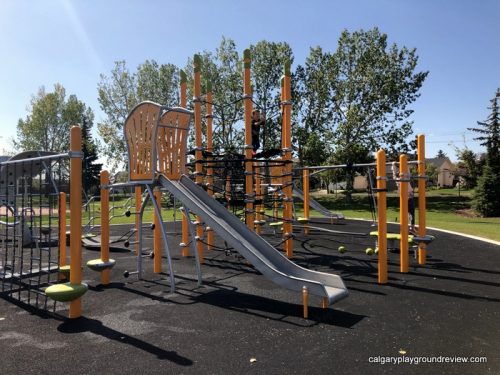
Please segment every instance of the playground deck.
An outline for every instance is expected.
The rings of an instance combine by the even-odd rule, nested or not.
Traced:
[[[421,374],[500,374],[499,346],[500,342],[500,246],[443,233],[430,231],[437,238],[429,247],[427,266],[421,268],[411,257],[409,274],[399,274],[399,254],[389,252],[389,284],[377,285],[377,257],[364,254],[365,247],[373,245],[372,238],[317,232],[306,237],[297,231],[294,243],[295,261],[308,268],[340,274],[348,287],[350,296],[325,310],[317,307],[321,300],[310,297],[309,320],[302,319],[302,300],[300,294],[281,288],[267,280],[243,260],[219,250],[205,252],[206,261],[202,268],[205,284],[197,288],[194,258],[180,258],[180,251],[175,249],[173,261],[178,293],[170,294],[166,275],[153,275],[151,260],[144,259],[145,280],[139,281],[133,276],[127,279],[122,276],[124,270],[135,270],[136,258],[131,252],[111,252],[117,263],[112,272],[113,283],[106,288],[99,286],[98,274],[85,269],[84,279],[91,287],[83,299],[83,317],[74,321],[64,320],[66,304],[57,304],[56,316],[27,310],[0,297],[0,339],[2,368],[10,373],[85,373],[254,374],[328,374],[332,373],[353,374],[390,373]],[[488,363],[380,364],[381,357],[441,357],[486,357]],[[346,225],[313,224],[335,230],[366,233],[372,230],[370,223],[346,221]],[[84,249],[84,260],[98,258],[98,252]],[[173,248],[178,250],[179,237],[170,236]],[[266,234],[268,241],[278,243],[281,238]],[[343,254],[337,252],[338,245],[344,245],[348,251]]]

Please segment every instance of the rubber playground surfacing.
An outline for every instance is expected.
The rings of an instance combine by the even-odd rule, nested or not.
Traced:
[[[353,374],[399,373],[412,374],[500,374],[500,246],[442,232],[428,231],[437,238],[429,247],[427,265],[421,268],[411,256],[409,274],[399,274],[399,254],[389,252],[389,284],[377,285],[377,257],[364,254],[365,247],[373,245],[373,239],[315,232],[306,237],[297,231],[294,249],[296,262],[307,268],[341,274],[350,293],[349,297],[326,309],[318,308],[320,300],[310,296],[309,320],[302,318],[302,295],[274,285],[243,260],[222,250],[205,251],[206,261],[202,267],[204,284],[197,288],[194,258],[180,258],[179,237],[170,236],[177,287],[176,294],[170,294],[167,275],[152,274],[152,260],[144,258],[145,280],[138,281],[135,275],[125,279],[122,272],[136,268],[136,257],[128,251],[114,251],[111,256],[118,262],[112,272],[112,284],[106,287],[99,286],[99,275],[85,268],[84,280],[91,288],[83,298],[83,317],[72,321],[65,319],[67,305],[58,303],[56,315],[37,312],[0,298],[0,362],[5,373],[82,374],[132,373],[195,374],[328,374],[332,373]],[[454,363],[387,364],[373,363],[383,357],[436,357],[440,356],[487,357],[487,363],[472,364]],[[313,224],[334,230],[367,233],[372,229],[369,222],[347,221],[345,225]],[[84,260],[99,258],[98,251],[83,249]],[[270,242],[279,243],[279,236],[265,235]],[[348,251],[341,255],[337,250],[339,245],[345,245]],[[113,227],[115,236],[124,228]]]

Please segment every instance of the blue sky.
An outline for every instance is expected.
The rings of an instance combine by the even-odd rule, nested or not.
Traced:
[[[450,143],[463,148],[465,138],[467,146],[475,151],[482,151],[467,128],[488,117],[489,102],[500,85],[500,0],[469,1],[433,0],[271,1],[255,1],[217,0],[210,1],[182,0],[159,1],[139,0],[1,0],[0,5],[0,45],[3,51],[0,63],[0,155],[5,150],[12,150],[11,138],[16,136],[17,120],[26,116],[26,109],[32,95],[43,85],[51,92],[55,83],[62,83],[68,94],[75,94],[95,111],[97,123],[102,116],[97,99],[97,84],[101,73],[108,74],[117,60],[125,60],[132,71],[146,59],[154,59],[161,63],[173,63],[183,68],[189,56],[203,50],[214,50],[223,36],[234,39],[240,51],[262,39],[288,42],[294,50],[296,64],[304,62],[310,47],[320,45],[324,50],[333,51],[342,30],[369,29],[376,26],[389,37],[390,42],[416,49],[420,58],[418,69],[431,71],[414,106],[414,131],[427,135],[427,155],[432,158],[441,148],[454,160],[456,155]]]

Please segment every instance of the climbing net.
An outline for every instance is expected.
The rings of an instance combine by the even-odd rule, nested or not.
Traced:
[[[0,295],[38,308],[49,309],[52,305],[55,311],[55,302],[49,301],[42,290],[59,281],[59,248],[66,245],[65,238],[61,238],[61,234],[65,234],[65,227],[61,229],[61,216],[66,214],[65,203],[61,207],[60,202],[65,202],[62,198],[69,188],[68,155],[37,152],[24,152],[0,164]]]

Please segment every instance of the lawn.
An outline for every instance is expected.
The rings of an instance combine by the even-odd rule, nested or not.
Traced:
[[[500,218],[486,218],[476,217],[471,214],[472,191],[461,191],[459,197],[457,189],[441,189],[426,191],[427,201],[427,226],[464,233],[500,241]],[[370,198],[367,193],[354,193],[352,203],[347,203],[343,194],[324,194],[312,193],[313,198],[332,211],[343,213],[346,218],[353,218],[372,219],[372,213],[370,209]],[[111,220],[111,224],[119,224],[128,223],[133,225],[135,218],[133,214],[128,217],[124,213],[129,209],[121,205],[130,206],[131,203],[124,200],[116,200],[114,204],[119,207],[112,213],[115,217]],[[388,221],[399,222],[399,196],[395,193],[389,193],[387,197],[388,206],[387,215]],[[82,222],[85,226],[91,216],[96,216],[95,225],[99,225],[99,202],[94,202],[90,212],[83,212]],[[170,208],[163,207],[163,220],[168,221],[173,221],[174,211]],[[153,215],[152,206],[148,205],[144,214],[144,223],[152,222]],[[295,211],[297,216],[303,216],[302,201],[296,201]],[[181,211],[175,210],[176,220],[181,220]],[[320,214],[312,210],[310,216],[320,216]],[[414,205],[418,205],[416,197]],[[417,224],[418,222],[418,209],[417,211]],[[135,207],[131,207],[132,213]]]
[[[489,218],[473,217],[471,208],[472,198],[472,191],[461,191],[459,197],[457,189],[440,189],[426,191],[427,203],[427,226],[488,238],[493,240],[500,241],[500,217]],[[371,219],[372,215],[370,210],[369,197],[367,193],[360,193],[354,194],[352,204],[346,203],[345,196],[341,194],[336,195],[332,194],[313,194],[311,195],[319,202],[331,210],[341,212],[348,218],[356,218]],[[399,221],[399,198],[397,194],[393,193],[389,193],[387,199],[388,204],[387,217],[388,221]],[[417,199],[415,197],[415,205],[418,206]],[[417,211],[417,223],[418,221],[418,209]]]

